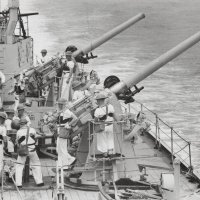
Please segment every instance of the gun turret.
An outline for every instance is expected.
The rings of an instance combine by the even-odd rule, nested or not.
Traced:
[[[111,30],[95,40],[96,41],[91,42],[89,45],[82,49],[75,51],[73,54],[74,57],[81,55],[83,55],[82,56],[87,54],[101,45],[112,38],[128,28],[139,21],[145,17],[145,16],[142,12],[134,17],[128,20]]]
[[[156,59],[154,60],[146,66],[144,70],[141,71],[137,74],[133,76],[132,74],[129,79],[122,81],[121,81],[112,86],[110,89],[113,93],[118,94],[123,93],[137,84],[149,76],[153,73],[172,60],[197,43],[200,41],[200,32],[197,32],[197,33],[190,37],[173,48]]]

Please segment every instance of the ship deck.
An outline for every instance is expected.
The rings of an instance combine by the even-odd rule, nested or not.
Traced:
[[[20,190],[21,197],[20,197],[18,192],[16,191],[4,191],[3,195],[3,199],[6,200],[41,200],[39,199],[46,200],[53,200],[54,198],[54,191],[50,190],[31,190],[33,191],[27,190]],[[77,190],[66,188],[65,191],[65,196],[66,196],[68,200],[93,200],[98,199],[98,193],[96,192],[89,192]]]
[[[135,157],[134,161],[135,165],[134,166],[130,159],[124,163],[126,163],[125,167],[127,171],[127,176],[130,177],[135,180],[139,180],[140,173],[141,174],[138,169],[138,165],[142,166],[146,166],[146,172],[147,176],[145,176],[148,182],[156,184],[160,184],[161,173],[173,173],[172,168],[171,156],[170,155],[165,149],[154,149],[155,145],[155,144],[149,134],[145,136],[140,136],[136,142],[137,143],[133,144],[129,142],[125,142],[123,143],[124,147],[121,149],[124,149],[124,152],[123,152],[126,157],[130,157],[130,151],[125,151],[127,150],[131,148],[132,148],[132,153],[133,153]],[[182,197],[191,193],[197,189],[197,183],[192,183],[186,178],[184,174],[180,173],[180,196]],[[130,146],[130,148],[127,147]]]
[[[172,166],[170,156],[166,151],[162,150],[154,149],[154,143],[151,137],[147,135],[139,136],[138,140],[134,144],[129,141],[123,143],[122,152],[125,157],[125,163],[124,167],[126,170],[126,177],[132,178],[134,180],[138,180],[140,179],[139,175],[141,174],[137,165],[146,166],[147,182],[155,183],[155,184],[160,182],[160,173],[168,173],[172,171]],[[4,188],[3,197],[4,200],[13,200],[13,196],[17,200],[30,200],[37,200],[41,199],[44,200],[48,199],[49,200],[54,199],[56,192],[56,183],[55,174],[52,170],[56,165],[55,161],[50,159],[41,159],[42,170],[44,178],[45,186],[40,188],[36,187],[33,178],[30,178],[30,184],[24,184],[22,189],[20,189],[21,198],[13,185],[6,184]],[[86,191],[77,190],[65,187],[65,194],[68,200],[98,200],[98,192]],[[187,180],[183,174],[181,174],[181,197],[185,196],[191,193],[197,189],[197,184],[191,183]],[[157,166],[155,168],[150,166]]]
[[[25,183],[23,184],[23,188],[19,190],[19,193],[15,188],[14,184],[10,184],[6,183],[3,188],[3,199],[6,200],[13,200],[13,196],[15,200],[40,200],[38,199],[47,200],[53,200],[56,194],[56,179],[54,171],[51,170],[56,167],[56,163],[54,160],[48,159],[40,159],[42,168],[43,178],[45,185],[46,186],[40,187],[36,187],[33,177],[31,175],[30,178],[29,183]],[[65,188],[65,196],[66,196],[68,200],[91,200],[98,199],[97,197],[98,193],[96,192],[89,192],[77,190],[74,190],[69,188]]]

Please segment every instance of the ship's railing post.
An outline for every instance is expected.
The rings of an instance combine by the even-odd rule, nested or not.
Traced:
[[[188,142],[189,152],[189,159],[190,169],[192,167],[191,154],[191,144],[192,143]]]
[[[91,135],[90,124],[90,120],[88,123],[89,136],[88,141],[89,139],[88,143],[89,145],[88,149],[89,153],[89,157],[91,157]]]
[[[97,137],[96,139],[97,136],[94,129],[95,124],[93,122],[92,128],[93,126],[93,133],[92,131],[93,137],[93,158],[94,162],[96,159],[96,155],[94,154],[96,154],[95,149],[96,151],[97,141]],[[94,176],[96,177],[96,175]],[[95,172],[96,172],[96,171],[95,170]],[[95,179],[96,179],[97,178],[95,178]]]
[[[156,132],[155,139],[155,145],[154,149],[158,149],[158,118],[157,114],[155,114],[156,124],[156,129],[155,134]]]
[[[158,140],[158,148],[160,152],[161,150],[161,143],[160,132],[159,121],[157,116],[157,126]]]
[[[173,127],[171,127],[171,157],[172,161],[171,161],[173,165],[174,156],[172,155],[174,154],[173,149]]]

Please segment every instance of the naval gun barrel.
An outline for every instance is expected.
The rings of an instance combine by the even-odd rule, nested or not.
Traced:
[[[193,35],[176,46],[170,50],[163,54],[161,56],[154,60],[145,67],[146,68],[140,71],[140,72],[133,76],[133,75],[128,79],[117,83],[109,89],[116,94],[122,92],[122,91],[132,87],[146,78],[156,71],[169,62],[197,43],[200,41],[200,32],[197,32],[197,33]]]
[[[131,18],[118,26],[109,31],[100,37],[98,38],[90,44],[84,48],[76,51],[73,54],[74,58],[75,57],[79,55],[85,55],[101,45],[112,38],[128,28],[139,21],[145,17],[146,16],[142,13],[139,14],[135,16],[136,17]]]

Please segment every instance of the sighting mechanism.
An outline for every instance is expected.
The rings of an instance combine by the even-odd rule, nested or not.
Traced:
[[[76,62],[78,62],[83,64],[87,64],[90,62],[87,60],[96,58],[99,56],[93,55],[93,54],[91,51],[89,56],[88,52],[84,57],[84,54],[81,54],[75,57]],[[72,53],[78,50],[78,49],[77,47],[73,45],[69,45],[66,49],[65,51],[68,52],[66,51],[71,51]]]
[[[118,93],[117,96],[119,100],[124,100],[124,103],[127,104],[133,102],[134,102],[134,100],[133,96],[134,96],[142,90],[145,88],[143,86],[139,88],[135,85],[134,86],[135,90],[133,92],[130,88],[126,89],[123,93]],[[109,88],[116,84],[116,83],[120,82],[120,79],[116,76],[112,75],[112,76],[107,77],[104,82],[104,86],[105,88]]]
[[[134,100],[133,96],[134,96],[142,90],[145,88],[143,86],[139,88],[135,85],[134,86],[135,90],[133,91],[132,92],[130,88],[123,93],[118,94],[117,96],[119,100],[123,100],[125,101],[124,103],[126,104],[134,102]]]
[[[86,56],[87,60],[97,58],[98,56],[97,55],[93,55],[93,53],[91,51],[89,56],[87,53]]]

